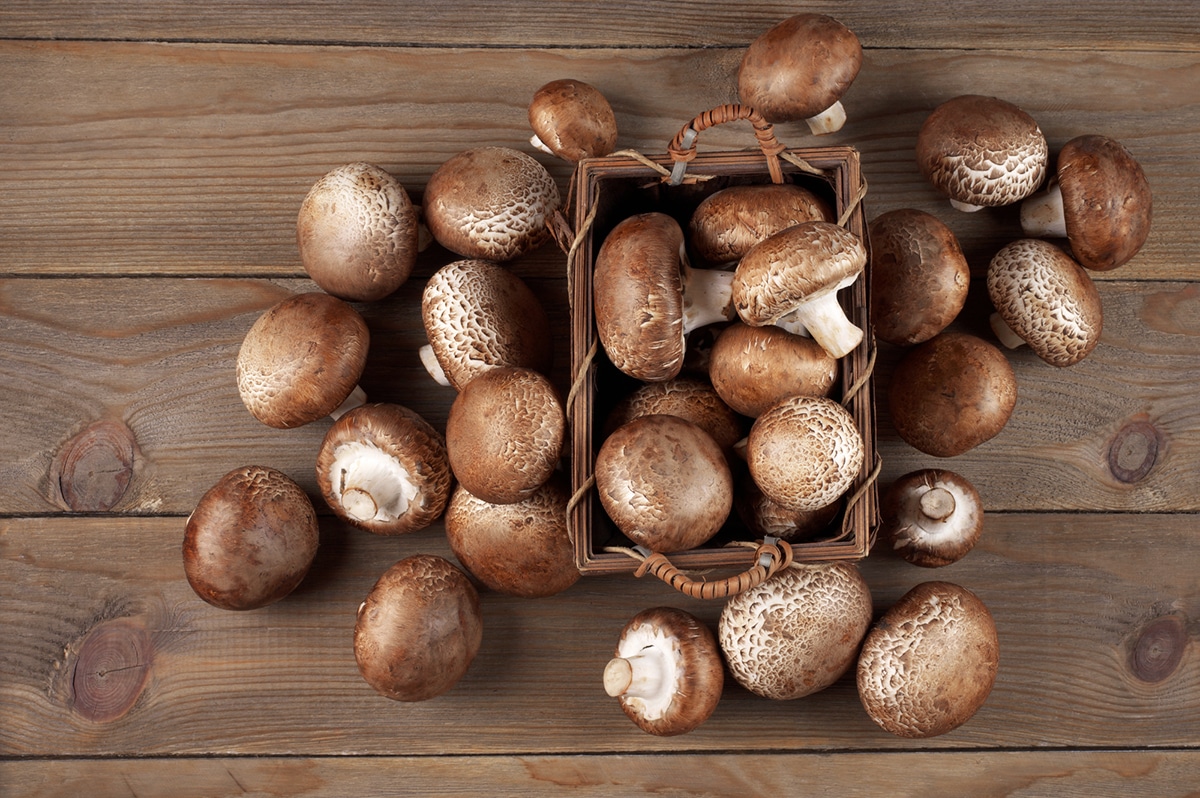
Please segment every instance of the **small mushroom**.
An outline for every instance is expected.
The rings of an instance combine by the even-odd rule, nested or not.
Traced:
[[[739,489],[735,495],[734,506],[739,517],[755,538],[773,537],[793,543],[810,539],[827,528],[837,516],[842,504],[839,500],[814,510],[790,510],[773,501],[762,492],[749,473],[745,471],[739,483]]]
[[[872,291],[871,298],[872,319],[876,338],[900,346],[908,346],[924,342],[946,328],[960,313],[966,301],[970,282],[970,269],[956,236],[946,225],[933,215],[917,209],[897,209],[878,216],[869,225]]]
[[[925,582],[914,587],[890,608],[865,637],[855,672],[859,698],[868,715],[882,728],[898,736],[908,738],[926,738],[950,732],[970,719],[984,703],[994,684],[999,664],[999,642],[994,621],[985,604],[972,591],[948,582]]]
[[[440,518],[450,496],[452,477],[443,436],[417,413],[401,405],[376,403],[353,408],[336,421],[326,433],[316,460],[317,483],[323,498],[339,517],[356,526],[376,534],[396,535],[424,528]]]
[[[260,422],[276,428],[295,428],[328,415],[338,415],[366,400],[357,384],[365,365],[369,344],[369,331],[361,316],[346,302],[320,291],[294,295],[281,301],[261,315],[247,332],[239,351],[236,366],[237,383],[243,403]]]
[[[615,654],[604,669],[603,682],[606,694],[617,699],[623,711],[642,731],[659,736],[679,735],[692,731],[709,718],[720,700],[724,683],[724,671],[719,647],[713,634],[704,623],[691,614],[675,608],[657,607],[639,612],[624,628],[615,649]]]
[[[933,187],[949,198],[952,206],[962,212],[1017,203],[1034,193],[1042,183],[1047,170],[1048,148],[1044,135],[1033,118],[1014,104],[994,97],[962,94],[939,105],[925,120],[918,133],[916,149],[918,168]]]
[[[602,93],[590,84],[575,79],[558,79],[545,84],[536,91],[528,109],[529,123],[534,132],[530,143],[537,148],[569,162],[577,162],[585,158],[606,156],[614,150],[617,139],[617,123],[612,108]]]
[[[769,121],[776,123],[804,119],[814,134],[831,133],[841,129],[847,116],[840,100],[858,74],[862,61],[862,47],[856,35],[843,24],[827,16],[813,13],[802,13],[788,18],[763,33],[748,46],[738,70],[738,91],[741,102],[756,109]]]
[[[426,223],[435,240],[445,248],[465,258],[505,262],[520,257],[545,243],[551,237],[547,221],[559,207],[561,200],[557,185],[543,166],[529,155],[507,147],[488,146],[470,149],[453,156],[436,169],[426,184],[423,209]]]
[[[1003,247],[991,260],[987,274],[988,292],[996,311],[991,317],[991,327],[1004,346],[1015,348],[1026,343],[1042,360],[1059,367],[1074,365],[1088,355],[1099,342],[1103,324],[1101,299],[1098,290],[1086,270],[1055,245],[1038,239],[1020,239]]]
[[[710,383],[702,379],[693,377],[677,377],[668,381],[644,384],[620,400],[606,418],[603,435],[606,439],[614,430],[637,417],[656,414],[673,415],[692,422],[708,433],[723,450],[731,451],[736,443],[744,437],[743,421],[721,398]]]
[[[735,411],[755,419],[778,401],[793,395],[828,396],[836,383],[839,373],[838,361],[832,357],[813,339],[793,334],[775,325],[756,327],[736,322],[722,329],[712,349],[709,365],[709,375],[716,393]]]
[[[696,208],[689,221],[688,238],[692,251],[700,260],[715,264],[735,263],[755,244],[788,227],[807,221],[836,221],[829,203],[808,189],[793,183],[735,185],[719,190],[705,198]]]
[[[1056,173],[1047,191],[1024,200],[1021,207],[1021,224],[1026,235],[1067,238],[1074,258],[1086,268],[1103,271],[1117,268],[1134,257],[1147,239],[1151,225],[1152,201],[1149,184],[1139,163],[1119,141],[1100,135],[1083,135],[1070,140],[1063,146],[1056,163]]]
[[[882,506],[881,538],[892,542],[894,548],[907,562],[924,567],[941,567],[958,561],[974,547],[982,533],[984,513],[979,493],[966,478],[954,472],[940,469],[923,469],[907,473],[896,480],[885,494]]]
[[[228,610],[249,610],[267,606],[290,594],[302,582],[315,558],[319,541],[318,521],[311,502],[304,490],[283,472],[268,467],[246,466],[227,473],[203,495],[187,520],[182,552],[187,581],[198,596],[215,607]]]

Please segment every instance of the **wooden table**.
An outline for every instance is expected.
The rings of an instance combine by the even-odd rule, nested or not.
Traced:
[[[237,2],[128,4],[102,0],[7,0],[0,9],[0,757],[3,795],[472,794],[1184,795],[1200,785],[1200,295],[1198,197],[1200,189],[1200,6],[1192,2],[1015,2],[807,4],[853,27],[866,47],[863,69],[846,98],[847,127],[823,141],[861,150],[869,216],[906,205],[936,212],[959,236],[977,278],[960,326],[987,334],[981,276],[993,252],[1020,233],[1012,208],[967,215],[950,210],[920,177],[913,156],[917,128],[935,105],[961,92],[999,95],[1034,114],[1054,150],[1079,133],[1118,138],[1141,160],[1154,191],[1154,227],[1145,249],[1123,269],[1097,275],[1106,313],[1103,340],[1088,360],[1064,370],[1012,351],[1020,395],[1012,421],[996,439],[949,462],[919,454],[894,434],[883,389],[901,352],[884,346],[878,371],[882,485],[914,467],[949,466],[977,485],[989,513],[982,542],[965,560],[932,573],[878,549],[861,565],[880,612],[916,583],[938,577],[970,587],[990,606],[999,627],[1002,666],[991,699],[965,727],[925,742],[904,741],[878,729],[863,712],[849,678],[806,700],[770,703],[731,683],[710,722],[686,737],[660,739],[638,732],[600,688],[600,673],[624,622],[643,607],[672,603],[715,623],[720,604],[691,601],[657,581],[588,576],[554,599],[525,600],[484,592],[485,644],[467,676],[447,695],[413,706],[379,698],[358,675],[350,645],[356,607],[391,562],[417,551],[450,555],[440,527],[393,540],[355,531],[325,514],[316,566],[297,593],[264,610],[232,614],[201,603],[184,580],[180,550],[185,519],[202,493],[227,470],[254,462],[283,469],[315,496],[314,454],[328,423],[282,432],[263,427],[244,410],[232,370],[241,337],[261,311],[292,292],[313,288],[300,267],[293,235],[299,201],[320,174],[349,160],[373,161],[394,173],[416,198],[438,164],[467,147],[493,143],[527,149],[526,102],[544,81],[573,76],[601,88],[617,110],[622,146],[659,154],[682,122],[735,96],[733,74],[747,42],[801,6],[772,2],[534,3]],[[435,247],[395,296],[362,308],[374,338],[363,387],[443,425],[453,394],[430,383],[418,363],[420,288],[449,254]],[[555,379],[567,381],[565,257],[551,245],[513,265],[547,306],[560,336]],[[705,134],[704,148],[745,148],[748,132],[731,126]],[[792,147],[814,143],[799,125],[780,125],[777,135]],[[565,190],[570,166],[542,158]]]

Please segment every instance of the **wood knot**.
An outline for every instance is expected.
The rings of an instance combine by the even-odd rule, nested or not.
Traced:
[[[127,713],[140,696],[148,680],[153,656],[153,644],[146,628],[129,618],[107,621],[93,628],[79,648],[72,674],[71,697],[73,707],[80,715],[93,722],[102,723],[113,721]]]
[[[1142,682],[1157,683],[1166,679],[1178,668],[1188,641],[1188,636],[1184,620],[1176,615],[1167,615],[1153,619],[1140,629],[1130,651],[1129,666],[1133,674]]]
[[[50,474],[52,489],[56,491],[61,502],[70,510],[80,512],[101,512],[109,510],[117,504],[124,495],[132,478],[135,464],[136,442],[132,431],[124,424],[111,420],[101,420],[90,425],[66,442],[55,457]]]
[[[1126,484],[1132,484],[1144,479],[1156,463],[1161,443],[1160,433],[1149,421],[1142,419],[1135,419],[1124,425],[1115,435],[1109,445],[1108,452],[1108,463],[1110,471],[1117,480]]]

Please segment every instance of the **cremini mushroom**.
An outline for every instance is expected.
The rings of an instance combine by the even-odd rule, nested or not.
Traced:
[[[792,183],[768,184],[733,185],[717,191],[702,200],[690,217],[688,225],[688,241],[692,252],[700,261],[715,264],[736,263],[753,245],[786,228],[807,221],[836,221],[829,202],[806,188]]]
[[[261,422],[275,428],[295,428],[328,415],[337,415],[365,401],[365,395],[357,385],[364,368],[369,345],[369,331],[362,317],[346,302],[319,291],[294,295],[277,303],[258,318],[246,334],[237,356],[236,373],[239,392],[246,407]]]
[[[339,517],[356,526],[376,534],[393,535],[425,528],[440,517],[450,496],[452,477],[443,436],[415,411],[397,404],[371,403],[352,409],[337,420],[326,433],[316,459],[317,484],[324,500]]]
[[[813,339],[793,334],[775,325],[754,327],[736,321],[722,330],[713,346],[709,362],[709,377],[716,392],[733,410],[755,419],[778,401],[793,395],[829,396],[839,376],[838,361],[832,357]]]
[[[744,472],[738,484],[738,489],[734,499],[734,506],[738,516],[754,536],[760,539],[769,536],[790,542],[799,542],[810,539],[827,529],[841,509],[842,501],[836,501],[815,510],[792,510],[782,506],[765,495],[754,481],[749,472]]]
[[[831,133],[841,129],[847,117],[840,100],[858,74],[862,61],[862,48],[856,34],[837,20],[821,14],[803,13],[788,18],[764,32],[748,46],[738,69],[738,91],[741,102],[754,108],[770,122],[783,122],[804,119],[814,134]]]
[[[709,382],[697,377],[677,377],[667,381],[643,384],[629,394],[621,398],[605,418],[603,437],[607,437],[614,430],[637,417],[656,414],[673,415],[692,422],[708,433],[723,450],[731,451],[736,443],[744,437],[743,421],[731,407],[724,402]]]
[[[623,629],[612,658],[603,671],[603,683],[606,694],[617,699],[626,716],[645,732],[661,736],[679,735],[692,731],[709,718],[720,700],[724,683],[724,671],[719,647],[713,634],[703,622],[686,611],[667,607],[656,607],[639,612]]]
[[[558,79],[541,86],[534,94],[528,110],[529,123],[534,133],[530,142],[534,147],[570,162],[577,162],[585,158],[605,156],[612,152],[616,144],[618,131],[615,115],[604,94],[590,84],[574,79]]]
[[[954,472],[942,469],[927,468],[906,473],[893,482],[884,495],[881,511],[880,539],[891,542],[895,551],[912,564],[924,567],[941,567],[958,561],[976,545],[983,528],[984,511],[979,493],[966,478]]]

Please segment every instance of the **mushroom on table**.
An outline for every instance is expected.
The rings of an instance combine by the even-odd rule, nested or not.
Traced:
[[[908,562],[923,567],[941,567],[958,561],[975,546],[983,530],[984,511],[979,493],[966,478],[952,471],[929,468],[905,473],[893,483],[885,494],[882,502],[880,536],[882,540],[891,541],[894,549]]]
[[[569,162],[577,162],[585,158],[605,156],[612,152],[616,144],[618,132],[615,115],[604,94],[590,84],[574,79],[558,79],[543,85],[535,92],[528,109],[529,123],[534,132],[530,143],[537,148]]]

